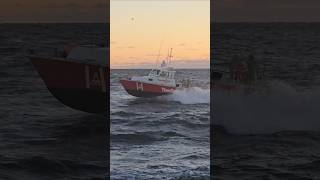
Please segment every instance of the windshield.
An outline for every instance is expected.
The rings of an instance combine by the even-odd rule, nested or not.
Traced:
[[[152,71],[151,69],[150,75],[154,75],[157,76],[159,72],[159,70],[157,70],[153,69]]]

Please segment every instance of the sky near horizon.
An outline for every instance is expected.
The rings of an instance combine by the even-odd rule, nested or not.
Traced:
[[[66,23],[75,23],[80,22],[87,23],[85,22],[93,23],[97,22],[102,23],[108,22],[109,18],[109,0],[47,0],[1,0],[0,9],[0,23]]]
[[[5,0],[1,0],[0,9],[0,23],[51,23],[49,22],[57,23],[62,22],[66,23],[87,22],[107,22],[109,19],[109,8],[110,0]],[[320,22],[320,13],[319,9],[320,5],[320,0],[211,0],[212,21],[219,22],[272,22],[276,21],[295,22]],[[211,1],[209,0],[162,0],[164,4],[174,2],[184,3],[188,1]],[[138,0],[111,0],[126,3],[136,2]],[[160,0],[141,0],[147,2],[151,2],[162,1]]]
[[[169,49],[173,47],[173,57],[172,66],[179,68],[209,68],[210,50],[210,0],[147,0],[111,0],[110,5],[110,36],[111,42],[110,46],[111,60],[111,68],[115,69],[122,68],[152,68],[160,64],[162,60],[166,58]]]
[[[211,6],[211,10],[212,16],[211,21],[216,22],[319,22],[320,20],[320,0],[212,0]]]

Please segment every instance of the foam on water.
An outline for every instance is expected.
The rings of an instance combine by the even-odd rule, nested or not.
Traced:
[[[199,87],[190,87],[192,88],[188,88],[180,90],[176,90],[173,94],[163,97],[165,100],[178,102],[182,104],[209,104],[210,102],[210,89],[203,89]]]
[[[320,131],[320,123],[319,119],[320,113],[319,107],[320,101],[320,93],[319,89],[300,92],[289,85],[282,82],[272,81],[266,95],[253,94],[245,95],[233,93],[214,92],[213,99],[213,119],[213,123],[224,126],[230,133],[258,134],[273,133],[281,131]]]

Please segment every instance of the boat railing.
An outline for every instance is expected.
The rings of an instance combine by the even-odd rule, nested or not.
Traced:
[[[131,80],[133,78],[131,77],[138,76],[136,73],[129,73],[131,74],[127,74],[125,77],[126,79]]]
[[[27,51],[28,55],[46,56],[61,57],[66,57],[66,53],[65,55],[64,52],[62,48],[58,48],[50,46],[40,46],[42,47],[37,47],[28,49]]]
[[[233,71],[232,73],[229,66],[230,65],[226,63],[222,63],[217,66],[214,66],[211,71],[211,79],[214,80],[218,80],[231,78],[235,75]],[[261,80],[265,79],[267,74],[268,74],[269,69],[270,69],[268,65],[264,64],[257,64],[255,71],[255,75],[254,79],[257,80]],[[245,73],[250,73],[246,71],[245,71]],[[222,69],[218,67],[220,67],[221,65]]]
[[[192,85],[192,81],[189,79],[182,79],[182,80],[177,83],[176,82],[176,87],[179,88],[190,88]]]
[[[66,58],[71,50],[75,47],[79,46],[84,47],[100,48],[107,47],[103,45],[88,44],[90,45],[84,45],[70,44],[72,45],[63,46],[59,48],[51,46],[40,46],[32,48],[31,48],[27,50],[29,55],[49,56],[50,56],[62,58]]]

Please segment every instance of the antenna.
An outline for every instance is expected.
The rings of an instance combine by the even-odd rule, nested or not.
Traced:
[[[168,65],[169,59],[169,49],[168,49],[166,62]]]
[[[173,47],[172,49],[171,47],[170,52],[168,58],[168,63],[169,65],[173,57],[172,54]]]
[[[161,41],[158,53],[156,61],[156,65],[158,65],[159,61],[160,53],[162,48],[163,40],[162,38],[162,41]]]

